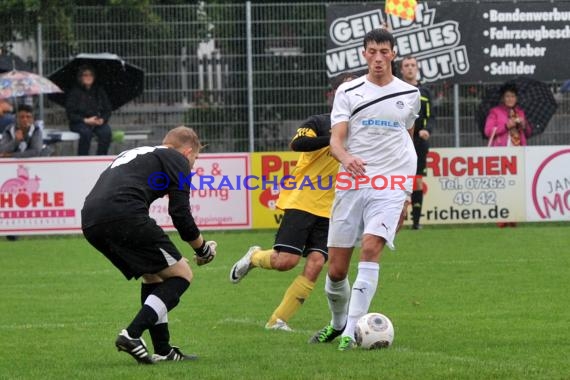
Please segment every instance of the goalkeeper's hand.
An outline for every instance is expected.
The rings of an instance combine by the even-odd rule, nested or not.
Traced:
[[[201,266],[207,264],[213,260],[216,255],[216,251],[217,243],[214,241],[205,241],[200,248],[194,249],[195,251],[194,260],[198,266]]]

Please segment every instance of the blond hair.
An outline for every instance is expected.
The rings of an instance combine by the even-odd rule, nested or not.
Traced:
[[[199,152],[202,147],[200,143],[199,139],[196,133],[192,128],[184,126],[178,126],[167,133],[162,142],[163,145],[169,145],[176,149],[184,148],[189,147],[195,152]]]

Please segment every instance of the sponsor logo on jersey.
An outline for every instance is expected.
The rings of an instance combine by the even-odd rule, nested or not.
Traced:
[[[396,121],[385,120],[373,119],[366,119],[362,120],[362,126],[383,127],[394,128],[398,128],[400,127],[400,123]]]

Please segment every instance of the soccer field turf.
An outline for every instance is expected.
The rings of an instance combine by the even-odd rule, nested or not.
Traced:
[[[154,379],[158,378],[227,379],[484,379],[494,378],[515,379],[570,379],[570,296],[570,224],[529,224],[501,230],[494,226],[428,227],[421,231],[402,230],[396,241],[397,252],[384,251],[379,286],[370,310],[384,313],[392,319],[396,330],[394,345],[387,350],[338,352],[335,344],[309,345],[307,339],[330,320],[323,289],[324,275],[319,279],[314,292],[290,323],[295,332],[265,331],[264,324],[293,278],[301,271],[300,267],[285,273],[255,269],[237,286],[228,281],[230,267],[252,245],[271,246],[275,231],[205,232],[205,237],[218,241],[218,258],[206,267],[193,266],[194,281],[177,308],[169,314],[172,341],[186,352],[200,354],[199,361],[140,366],[126,353],[118,353],[113,345],[116,334],[129,323],[139,307],[139,283],[127,282],[117,270],[80,237],[27,237],[14,242],[0,240],[0,267],[2,271],[0,298],[0,379]],[[191,249],[173,233],[174,242],[190,257]],[[355,254],[350,276],[352,282],[355,275]]]

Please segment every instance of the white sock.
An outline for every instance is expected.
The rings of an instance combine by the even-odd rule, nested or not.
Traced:
[[[348,336],[354,339],[355,328],[358,321],[361,317],[367,313],[372,299],[375,293],[377,287],[379,275],[379,264],[374,262],[360,262],[358,266],[358,273],[352,288],[352,292],[349,303],[347,325],[343,332],[342,336]]]
[[[144,304],[150,307],[154,310],[158,317],[156,324],[160,323],[164,323],[164,321],[168,321],[167,316],[167,308],[163,301],[155,295],[151,294],[145,300]]]
[[[327,296],[329,306],[332,316],[331,324],[335,330],[342,330],[346,324],[348,309],[348,304],[350,297],[350,286],[348,278],[337,282],[332,281],[327,274],[325,284],[325,292]]]

